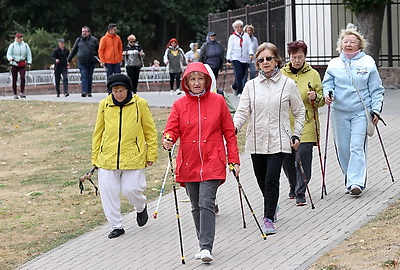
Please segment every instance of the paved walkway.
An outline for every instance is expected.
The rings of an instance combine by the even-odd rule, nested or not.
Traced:
[[[343,240],[385,208],[400,196],[399,187],[400,180],[398,136],[400,91],[387,91],[383,116],[388,126],[379,125],[396,182],[392,183],[377,135],[369,139],[368,186],[363,195],[357,198],[344,195],[343,178],[336,160],[331,135],[328,144],[327,187],[328,195],[321,199],[321,176],[316,147],[314,151],[313,175],[310,187],[315,206],[313,211],[310,206],[296,207],[293,200],[287,199],[288,184],[284,175],[281,180],[280,209],[278,215],[277,234],[263,239],[245,202],[244,203],[247,228],[243,229],[237,186],[231,174],[219,191],[218,198],[221,211],[217,218],[216,238],[213,254],[214,260],[210,265],[202,264],[192,258],[198,249],[188,199],[182,188],[178,190],[179,206],[183,234],[184,254],[186,258],[186,265],[181,264],[180,250],[173,194],[167,194],[162,199],[157,220],[151,217],[157,201],[149,202],[149,223],[142,228],[137,227],[134,212],[125,215],[125,224],[126,234],[116,239],[108,240],[107,235],[111,228],[106,224],[34,259],[21,266],[20,269],[189,269],[266,269],[305,269],[324,253]],[[241,182],[258,219],[262,217],[262,198],[252,171],[249,155],[242,155]],[[167,106],[177,97],[164,93],[141,93],[149,102],[150,106]],[[28,96],[27,100],[49,100],[81,102],[96,102],[104,95],[98,93],[92,98],[82,98],[76,94],[66,98]],[[325,142],[326,112],[325,108],[321,114],[322,141]],[[238,98],[232,97],[235,104]]]

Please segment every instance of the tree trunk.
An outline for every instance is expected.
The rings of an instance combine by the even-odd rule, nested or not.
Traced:
[[[381,48],[381,42],[383,21],[385,8],[385,5],[376,5],[371,11],[365,12],[357,12],[355,13],[357,24],[358,29],[367,41],[368,45],[365,51],[365,53],[371,56],[375,61],[378,66],[379,55]]]

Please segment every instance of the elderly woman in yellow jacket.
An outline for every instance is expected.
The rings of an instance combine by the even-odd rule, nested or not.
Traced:
[[[300,156],[307,180],[310,181],[311,173],[313,151],[313,147],[317,145],[319,132],[318,108],[324,106],[324,102],[321,79],[319,73],[308,64],[305,60],[307,53],[307,46],[304,41],[293,41],[288,44],[288,52],[290,60],[282,69],[282,73],[295,81],[303,101],[305,108],[305,113],[304,126],[298,151]],[[298,168],[296,173],[295,162],[295,154],[293,153],[285,156],[283,166],[286,174],[289,179],[290,186],[289,198],[293,199],[296,198],[296,206],[302,206],[307,204],[305,196],[306,186],[302,175]]]
[[[146,183],[144,168],[153,164],[157,158],[157,134],[155,124],[147,103],[143,98],[132,94],[132,84],[130,78],[123,74],[114,74],[109,77],[106,87],[112,91],[106,98],[100,101],[96,123],[92,141],[92,164],[99,168],[98,175],[99,186],[104,213],[112,228],[108,238],[115,238],[125,233],[122,222],[122,216],[120,210],[120,200],[119,196],[121,192],[137,210],[137,223],[140,227],[145,225],[148,219],[146,197],[143,193]]]

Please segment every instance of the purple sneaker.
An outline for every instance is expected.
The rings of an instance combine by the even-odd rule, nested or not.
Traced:
[[[264,228],[264,233],[267,235],[271,235],[276,233],[276,230],[273,224],[272,220],[269,219],[265,217],[263,218]]]

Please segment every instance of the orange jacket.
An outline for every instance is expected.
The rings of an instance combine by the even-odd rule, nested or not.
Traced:
[[[119,63],[122,61],[122,43],[121,38],[117,35],[112,35],[107,32],[106,33],[100,40],[98,54],[101,62],[104,63],[114,64]]]

